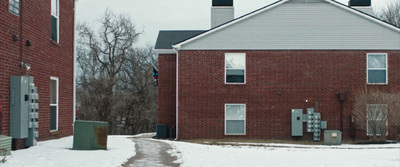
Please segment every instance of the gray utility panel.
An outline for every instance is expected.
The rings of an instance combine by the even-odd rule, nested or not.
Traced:
[[[303,110],[301,109],[292,109],[291,116],[291,123],[292,127],[291,130],[292,136],[303,136]]]
[[[25,141],[25,145],[27,147],[36,145],[38,134],[37,127],[38,129],[38,116],[39,118],[38,109],[39,107],[38,102],[39,96],[37,92],[37,88],[34,83],[34,78],[31,76],[12,76],[10,80],[10,136],[15,139],[22,139],[27,138]]]
[[[338,130],[325,130],[324,133],[324,144],[327,145],[341,145],[342,139],[342,132]]]
[[[29,77],[27,76],[12,76],[10,80],[10,136],[15,139],[21,139],[26,138],[28,137],[28,133],[29,119],[28,114],[29,108],[28,110],[29,104]]]

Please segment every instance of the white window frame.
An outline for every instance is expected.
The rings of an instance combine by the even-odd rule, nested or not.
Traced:
[[[20,5],[19,0],[9,0],[9,12],[17,16],[19,16],[19,7]],[[13,5],[12,6],[12,2],[19,4],[17,6]],[[16,14],[14,10],[14,9],[18,9],[18,11]]]
[[[242,135],[246,135],[246,104],[238,103],[226,103],[225,106],[224,111],[225,109],[224,114],[224,134],[227,135],[238,135],[236,136]],[[242,134],[236,133],[232,133],[228,134],[226,131],[227,127],[227,120],[229,119],[226,119],[226,114],[227,110],[226,110],[228,105],[239,105],[244,106],[244,120],[243,118],[244,124],[244,133]],[[228,120],[232,120],[234,119],[230,119]]]
[[[55,80],[56,82],[56,104],[51,104],[51,100],[50,103],[50,107],[53,106],[57,107],[56,108],[56,130],[51,130],[50,128],[50,132],[57,132],[59,129],[59,78],[57,77],[52,77],[51,75],[50,80],[53,81],[51,80]],[[50,83],[51,86],[51,81]],[[50,95],[51,97],[51,92]],[[51,113],[51,110],[50,111]],[[51,120],[51,117],[50,118]],[[50,122],[49,123],[50,125]]]
[[[367,65],[366,63],[367,67],[367,71],[366,69],[367,76],[366,80],[367,84],[372,85],[387,85],[388,83],[388,58],[387,53],[367,53]],[[369,80],[369,70],[381,70],[386,70],[386,79],[385,83],[369,83],[368,78]],[[371,55],[385,55],[386,63],[386,68],[372,68],[370,69],[369,66],[369,56]]]
[[[56,27],[57,25],[57,41],[54,41],[58,43],[59,43],[60,39],[59,38],[60,33],[58,32],[60,32],[59,27],[59,19],[60,21],[59,14],[60,9],[59,6],[59,0],[55,0],[57,4],[56,5],[57,10],[56,13],[58,15],[53,15],[52,9],[51,10],[51,16],[54,16],[57,20]],[[51,2],[52,3],[53,3],[53,0],[51,0]],[[53,4],[51,4],[51,9],[52,7],[52,5]]]
[[[386,111],[388,106],[386,105],[388,104],[367,104],[367,109],[366,113],[367,119],[366,126],[367,124],[366,128],[366,132],[367,136],[373,136],[372,132],[371,134],[368,133],[369,123],[368,125],[369,120],[368,115],[368,110],[369,106],[373,105],[386,106]],[[387,130],[386,132],[386,136],[388,136],[388,118],[386,121],[386,126]],[[381,134],[377,134],[377,136],[381,136]],[[382,120],[381,118],[380,121]],[[386,112],[388,112],[387,110]],[[377,119],[376,121],[378,121]]]
[[[225,71],[225,75],[224,73],[225,77],[224,75],[225,79],[225,84],[234,85],[245,85],[246,83],[246,60],[247,62],[246,56],[247,58],[246,53],[225,53],[224,57],[224,61],[225,67],[224,65]],[[244,55],[244,60],[245,60],[244,64],[244,68],[230,68],[228,69],[237,70],[244,69],[244,82],[242,83],[227,83],[227,75],[226,60],[226,56],[228,55]]]

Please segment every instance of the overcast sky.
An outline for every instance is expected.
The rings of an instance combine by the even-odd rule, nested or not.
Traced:
[[[158,30],[206,30],[210,28],[210,24],[211,4],[212,0],[78,0],[77,5],[77,22],[86,22],[93,24],[104,12],[108,7],[118,14],[125,14],[130,16],[139,30],[145,32],[140,37],[137,46],[154,45],[158,34]],[[235,18],[277,1],[275,0],[234,0]],[[397,0],[372,0],[372,6],[377,9],[381,9],[389,3]],[[348,0],[336,0],[347,5]]]

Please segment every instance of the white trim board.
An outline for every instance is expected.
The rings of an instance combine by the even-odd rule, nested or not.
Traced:
[[[175,54],[177,53],[173,50],[175,49],[154,49],[154,51],[158,54]]]

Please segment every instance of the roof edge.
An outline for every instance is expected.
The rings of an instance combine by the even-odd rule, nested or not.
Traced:
[[[338,2],[335,0],[324,0],[327,2],[331,4],[339,7],[345,10],[349,11],[353,13],[361,16],[365,18],[375,22],[384,26],[400,33],[400,28],[393,25],[374,16],[359,10],[350,6],[348,6],[339,2]]]
[[[230,21],[213,28],[198,35],[183,41],[172,46],[174,48],[179,50],[184,44],[191,42],[197,39],[207,35],[224,28],[233,24],[235,24],[245,19],[246,18],[256,15],[270,9],[275,7],[288,1],[290,0],[280,0],[273,3],[258,9],[252,12],[248,13]]]
[[[173,48],[177,49],[181,49],[182,45],[189,43],[202,37],[229,26],[237,23],[247,18],[258,14],[275,7],[280,5],[291,0],[280,0],[268,5],[254,11],[244,15],[235,19],[220,25],[209,30],[199,34],[193,37],[180,42],[172,46]],[[356,9],[356,8],[351,7],[336,1],[337,0],[323,0],[326,2],[333,5],[343,9],[372,21],[388,28],[392,30],[396,31],[400,33],[400,28],[395,26],[376,17]]]

